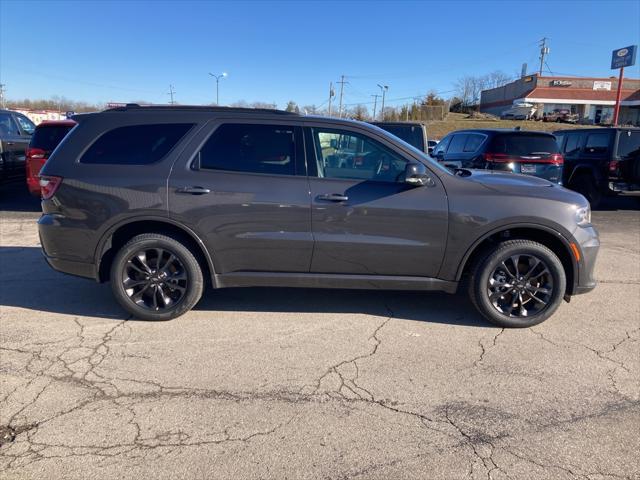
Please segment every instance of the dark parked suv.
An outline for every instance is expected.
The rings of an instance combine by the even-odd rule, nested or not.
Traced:
[[[640,128],[595,128],[593,129],[565,130],[554,132],[565,158],[564,177],[564,184],[570,188],[579,192],[589,200],[592,207],[598,207],[604,195],[614,194],[623,191],[640,191]]]
[[[442,139],[434,149],[432,155],[439,161],[447,166],[477,169],[486,169],[533,175],[543,178],[555,183],[562,183],[563,158],[560,152],[555,138],[551,133],[528,131],[496,129],[479,129],[475,130],[461,130],[453,132]]]
[[[382,129],[363,123],[332,118],[314,118],[276,111],[214,107],[140,107],[133,105],[98,113],[74,116],[78,123],[49,158],[41,173],[43,213],[38,223],[45,259],[57,270],[101,281],[109,280],[118,303],[138,318],[165,320],[184,314],[198,302],[206,282],[215,288],[257,286],[432,290],[454,293],[462,282],[468,284],[471,299],[486,318],[501,326],[527,327],[547,319],[565,298],[594,289],[592,273],[599,242],[585,197],[538,178],[501,173],[458,170],[455,174]]]

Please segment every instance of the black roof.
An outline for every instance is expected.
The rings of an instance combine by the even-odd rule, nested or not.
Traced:
[[[142,105],[131,103],[127,105],[110,108],[105,110],[107,112],[134,111],[148,110],[157,111],[190,111],[218,113],[265,113],[281,115],[300,115],[294,112],[289,112],[281,110],[261,108],[229,107],[217,106],[183,105]]]
[[[472,133],[495,134],[503,133],[516,134],[529,134],[550,135],[554,133],[546,131],[526,130],[521,130],[518,128],[514,129],[500,128],[496,128],[492,129],[470,129],[456,130],[448,133]]]

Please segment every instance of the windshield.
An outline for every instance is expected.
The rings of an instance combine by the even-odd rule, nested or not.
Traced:
[[[640,131],[631,131],[627,130],[621,132],[619,137],[617,151],[617,155],[620,157],[626,157],[638,155],[640,152]]]
[[[412,125],[394,125],[378,124],[379,127],[389,132],[418,149],[424,151],[424,140],[422,128],[420,126]]]
[[[399,140],[403,145],[404,147],[409,149],[413,154],[421,159],[423,163],[427,165],[431,168],[440,172],[443,172],[449,175],[454,175],[453,172],[433,159],[428,155],[407,142],[379,127],[375,125],[370,125],[370,127],[375,129],[381,134],[391,141],[397,143]]]
[[[550,135],[522,134],[503,134],[495,137],[492,141],[490,149],[491,153],[502,153],[515,156],[522,156],[545,153],[548,154],[559,153],[559,148],[554,136]]]

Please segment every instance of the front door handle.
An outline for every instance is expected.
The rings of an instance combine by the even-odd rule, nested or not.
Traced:
[[[176,192],[179,193],[196,195],[200,195],[207,194],[211,192],[211,190],[203,187],[197,186],[191,186],[187,187],[182,187],[177,189]]]
[[[333,193],[335,194],[327,194],[319,195],[317,198],[320,200],[336,202],[343,202],[348,200],[348,196],[341,194],[337,194]]]

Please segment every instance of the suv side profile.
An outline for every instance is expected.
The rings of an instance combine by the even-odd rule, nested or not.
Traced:
[[[600,204],[604,196],[624,191],[640,191],[640,128],[602,128],[567,130],[561,130],[554,133],[565,159],[564,178],[564,184],[586,197],[594,208]]]
[[[144,107],[130,106],[73,117],[78,123],[47,161],[41,173],[43,213],[38,223],[43,252],[49,264],[56,270],[110,283],[115,299],[130,313],[141,319],[167,320],[185,313],[199,301],[206,283],[214,288],[260,286],[426,290],[453,292],[466,283],[472,301],[485,318],[501,326],[522,327],[538,324],[553,314],[563,299],[595,288],[592,272],[599,244],[597,232],[591,227],[589,205],[583,197],[538,178],[508,174],[462,171],[455,174],[394,136],[370,124],[334,118],[308,117],[277,111],[216,107]]]

